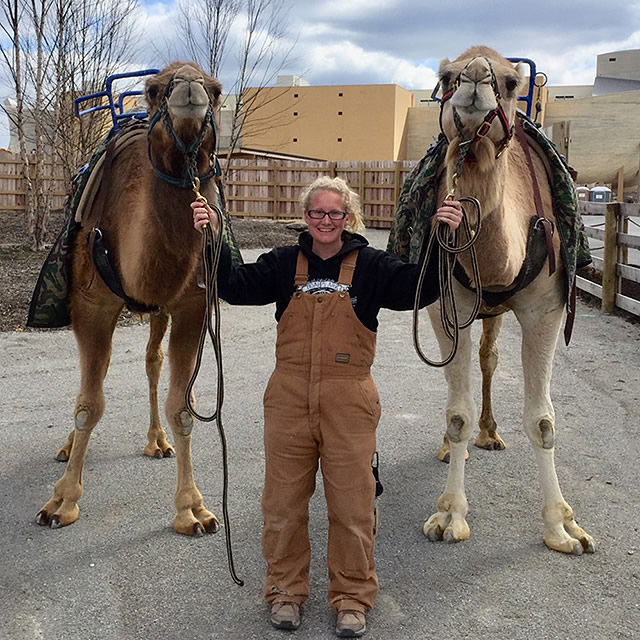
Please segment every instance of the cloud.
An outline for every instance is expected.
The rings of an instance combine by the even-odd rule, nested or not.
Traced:
[[[328,44],[315,44],[306,48],[306,61],[311,72],[305,75],[306,79],[313,79],[313,84],[385,84],[394,83],[410,89],[434,86],[436,82],[436,75],[433,69],[420,63],[415,64],[381,51],[368,51],[348,41],[341,41]]]

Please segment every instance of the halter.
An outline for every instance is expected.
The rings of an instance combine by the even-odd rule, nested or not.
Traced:
[[[147,133],[148,151],[149,158],[155,174],[167,183],[183,188],[192,188],[195,178],[199,179],[200,183],[221,175],[221,169],[215,151],[211,158],[212,169],[202,175],[198,175],[197,166],[197,157],[209,125],[211,127],[216,145],[218,140],[217,129],[210,98],[206,113],[199,132],[191,144],[187,146],[176,131],[169,110],[168,101],[175,86],[175,74],[165,89],[161,105],[159,109],[150,120]],[[163,172],[153,164],[151,153],[150,135],[154,127],[161,119],[166,129],[173,139],[178,149],[184,155],[184,169],[181,177],[172,176]]]
[[[458,164],[462,165],[472,145],[489,133],[492,124],[496,117],[499,119],[505,134],[496,151],[496,158],[500,157],[509,144],[513,136],[514,128],[509,122],[501,103],[501,96],[494,71],[490,61],[485,57],[483,57],[491,72],[491,85],[498,105],[486,114],[482,122],[471,139],[463,139],[463,133],[464,125],[455,107],[452,107],[454,123],[459,134],[461,154]],[[469,61],[457,76],[452,87],[442,96],[439,120],[440,128],[443,134],[442,116],[445,103],[452,97],[461,84],[461,77],[468,67],[478,56]],[[440,86],[439,82],[431,97],[435,97]]]

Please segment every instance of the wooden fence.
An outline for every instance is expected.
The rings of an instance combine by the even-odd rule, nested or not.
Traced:
[[[24,179],[22,173],[22,162],[17,154],[0,153],[0,211],[25,211],[25,192]],[[44,165],[45,185],[45,190],[50,189],[53,209],[61,209],[69,186],[64,178],[62,166],[58,163],[54,164],[51,160],[47,160]]]
[[[393,221],[396,204],[405,178],[415,165],[413,161],[391,162],[315,162],[269,159],[246,159],[236,158],[232,162],[226,184],[227,207],[233,216],[282,220],[298,219],[300,215],[299,198],[303,188],[320,175],[341,176],[360,195],[366,227],[388,229]],[[602,217],[603,222],[587,226],[587,234],[591,239],[602,242],[602,247],[592,246],[593,267],[602,273],[602,285],[578,276],[578,287],[602,300],[602,310],[609,314],[616,307],[640,316],[640,296],[627,296],[628,290],[640,291],[640,268],[629,263],[629,251],[640,251],[640,234],[629,233],[629,224],[640,227],[640,204],[581,202],[580,206],[582,215]],[[24,185],[19,158],[11,154],[0,154],[0,211],[24,211],[25,203]],[[51,187],[53,208],[62,208],[67,187],[60,167],[47,163],[52,182]]]
[[[360,196],[366,226],[372,228],[390,228],[394,218],[395,208],[404,180],[415,164],[414,162],[306,162],[268,159],[259,161],[242,159],[234,159],[225,183],[228,209],[233,216],[257,218],[264,217],[277,220],[289,220],[299,218],[301,214],[298,204],[302,190],[319,175],[341,176]]]
[[[390,228],[404,179],[414,166],[416,162],[314,162],[266,159],[245,159],[237,158],[232,161],[225,188],[229,212],[234,216],[288,220],[301,217],[298,201],[303,188],[320,175],[341,176],[361,197],[366,226],[374,228]],[[12,154],[0,154],[0,211],[24,211],[25,205],[24,182],[22,176],[22,166],[18,157]],[[46,168],[49,175],[54,174],[51,190],[54,209],[62,208],[67,187],[60,168],[47,163]],[[46,181],[48,189],[51,178]]]
[[[579,288],[601,299],[601,308],[603,312],[610,313],[617,307],[640,317],[640,298],[637,294],[640,289],[640,267],[630,263],[630,252],[637,252],[640,248],[640,236],[638,232],[639,225],[636,219],[640,220],[640,203],[607,203],[579,202],[582,216],[603,216],[603,222],[585,226],[588,237],[602,242],[602,246],[592,243],[593,267],[602,273],[602,284],[598,284],[579,276],[576,282]],[[635,293],[633,297],[627,293]]]

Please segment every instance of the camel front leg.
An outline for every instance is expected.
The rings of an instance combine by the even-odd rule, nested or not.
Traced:
[[[57,528],[69,525],[78,519],[80,513],[78,503],[83,493],[82,482],[83,470],[88,446],[92,430],[103,415],[105,403],[103,385],[110,361],[112,336],[121,305],[105,309],[90,303],[80,295],[76,294],[73,303],[73,328],[79,348],[81,375],[81,386],[76,400],[75,415],[75,429],[69,439],[68,461],[64,474],[55,484],[52,498],[43,506],[36,516],[36,522],[41,525]]]
[[[163,311],[150,315],[150,334],[146,352],[146,370],[149,388],[150,422],[149,429],[147,434],[148,442],[144,449],[144,455],[159,459],[166,457],[173,457],[176,453],[167,438],[166,432],[162,426],[160,416],[158,390],[158,386],[164,359],[164,355],[162,347],[162,341],[167,329],[169,321],[169,314]]]
[[[452,362],[445,367],[445,376],[448,387],[448,394],[446,414],[446,438],[449,444],[450,461],[445,489],[438,500],[437,511],[424,523],[423,532],[431,541],[444,540],[448,542],[458,542],[470,538],[471,531],[466,519],[468,507],[464,484],[465,459],[467,454],[467,446],[476,417],[476,409],[472,394],[470,367],[471,343],[470,328],[460,331],[457,354]],[[429,309],[430,318],[440,346],[441,353],[444,357],[450,351],[450,343],[441,326],[437,305],[432,305]]]
[[[493,414],[492,401],[492,379],[498,363],[499,352],[497,345],[497,339],[502,325],[503,315],[485,318],[482,321],[483,330],[479,350],[479,359],[482,376],[482,404],[479,425],[480,432],[474,443],[477,447],[489,450],[505,450],[505,443],[496,431],[497,425]]]
[[[562,306],[546,312],[540,304],[537,311],[520,312],[516,314],[522,327],[522,359],[525,389],[524,412],[524,428],[534,450],[543,497],[544,541],[548,548],[565,553],[580,555],[585,551],[591,553],[595,551],[595,542],[575,521],[573,509],[563,498],[556,473],[554,458],[555,434],[555,414],[550,395],[550,385],[555,348],[563,316]]]
[[[174,521],[174,529],[179,533],[191,536],[202,536],[205,532],[216,533],[220,526],[217,517],[205,508],[202,495],[195,483],[193,471],[191,447],[194,419],[187,409],[185,401],[185,392],[195,366],[195,359],[199,333],[204,311],[204,294],[191,299],[179,308],[171,311],[172,322],[169,345],[170,383],[166,406],[166,415],[174,433],[177,473],[177,485],[175,497],[176,513]]]

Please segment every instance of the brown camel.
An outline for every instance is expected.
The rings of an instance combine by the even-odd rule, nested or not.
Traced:
[[[509,288],[519,275],[525,259],[537,191],[540,210],[537,227],[548,228],[547,239],[553,243],[543,255],[544,265],[535,278],[500,305],[480,308],[489,317],[483,321],[483,333],[480,348],[483,406],[477,445],[489,449],[504,449],[491,409],[491,379],[498,360],[497,339],[504,312],[513,311],[522,329],[522,357],[524,381],[524,429],[534,449],[543,496],[544,541],[549,548],[566,553],[594,552],[594,540],[576,524],[572,509],[562,497],[554,464],[555,418],[550,392],[553,357],[564,314],[565,285],[558,233],[551,235],[555,222],[550,184],[542,157],[514,129],[517,97],[523,80],[521,69],[487,47],[473,47],[452,62],[444,59],[439,70],[443,94],[441,121],[442,130],[449,142],[438,202],[448,194],[475,197],[481,205],[481,230],[476,243],[482,291],[499,292]],[[464,469],[467,446],[477,414],[472,392],[470,327],[460,331],[457,355],[444,369],[448,387],[445,446],[438,457],[450,459],[446,486],[437,503],[437,510],[424,524],[424,533],[431,540],[461,541],[469,538],[471,532],[466,520],[468,504],[464,488]],[[451,342],[442,329],[439,308],[436,304],[428,310],[443,356],[450,352]],[[454,289],[462,319],[466,318],[474,300],[474,294],[455,280]],[[473,286],[473,272],[468,253],[457,258]],[[555,262],[557,267],[551,276],[550,266]]]
[[[136,135],[118,151],[107,150],[98,195],[88,204],[74,250],[70,299],[72,327],[78,343],[82,383],[76,401],[74,430],[57,457],[68,462],[64,475],[56,482],[52,497],[35,517],[39,524],[56,528],[71,524],[79,518],[78,502],[83,492],[82,473],[91,434],[106,408],[102,385],[109,366],[113,331],[125,301],[109,288],[99,273],[91,256],[95,243],[106,242],[129,307],[158,309],[150,317],[150,336],[147,347],[146,364],[152,415],[145,454],[156,458],[175,454],[161,425],[157,391],[164,356],[161,342],[171,320],[169,345],[170,383],[165,409],[174,436],[177,474],[175,531],[191,536],[217,531],[219,524],[216,516],[207,510],[194,480],[191,453],[193,419],[185,405],[185,391],[193,371],[201,323],[205,312],[205,294],[197,285],[196,271],[201,249],[201,236],[193,227],[189,203],[194,200],[192,177],[202,179],[201,193],[211,202],[216,202],[218,191],[214,177],[216,138],[213,116],[221,93],[221,85],[193,63],[175,63],[146,81],[145,93],[151,122],[147,134]]]

